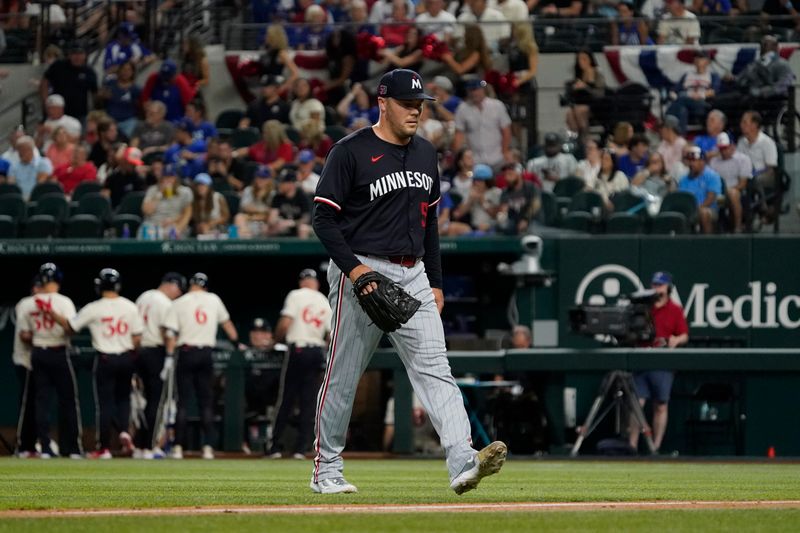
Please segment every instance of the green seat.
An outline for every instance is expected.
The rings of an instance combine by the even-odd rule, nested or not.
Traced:
[[[114,230],[114,233],[117,238],[122,238],[125,234],[125,226],[127,225],[128,229],[127,232],[130,238],[137,238],[138,230],[142,223],[142,218],[139,216],[131,214],[117,214],[112,218],[111,226]]]
[[[0,183],[0,196],[7,194],[17,194],[21,195],[22,191],[18,185],[11,183]]]
[[[575,176],[569,176],[556,182],[554,186],[553,193],[560,198],[571,198],[576,194],[584,189],[586,185],[583,179]]]
[[[641,197],[629,191],[621,191],[611,196],[610,200],[613,204],[615,213],[628,212],[634,212],[641,216],[646,216],[647,212],[646,207],[646,201]]]
[[[591,214],[583,211],[574,211],[566,214],[561,221],[561,228],[588,233],[592,230],[593,224],[593,218]]]
[[[541,203],[541,213],[539,217],[542,223],[547,226],[554,227],[558,225],[559,213],[557,199],[553,193],[548,191],[540,191]]]
[[[296,145],[301,141],[301,135],[299,131],[292,126],[286,126],[285,131],[287,136],[292,143]]]
[[[129,214],[138,216],[142,215],[141,210],[141,206],[145,195],[145,191],[131,191],[124,196],[116,209],[116,214]]]
[[[697,200],[693,194],[685,191],[675,191],[667,194],[664,198],[661,205],[659,214],[669,212],[675,212],[683,214],[690,228],[694,226],[697,220],[698,214],[698,207]]]
[[[261,139],[260,131],[255,128],[250,127],[245,129],[238,129],[232,132],[230,140],[231,146],[235,149],[237,149],[251,146]]]
[[[253,180],[256,172],[260,165],[258,162],[251,161],[247,161],[243,166],[243,170],[240,176],[234,176],[245,184],[250,184]]]
[[[8,193],[0,196],[0,215],[5,215],[10,217],[17,223],[24,221],[26,217],[27,207],[26,202],[21,194]]]
[[[239,212],[240,198],[238,192],[232,190],[222,192],[227,202],[230,214],[231,219]]]
[[[6,239],[15,238],[17,235],[17,229],[18,227],[17,220],[12,217],[8,215],[0,215],[0,239]]]
[[[573,196],[568,207],[568,212],[585,212],[590,213],[595,220],[602,218],[606,210],[604,199],[600,194],[594,191],[580,191]]]
[[[64,190],[60,183],[54,182],[43,182],[34,186],[30,196],[30,201],[36,202],[43,196],[49,194],[56,194],[64,195]]]
[[[689,232],[689,225],[686,217],[681,212],[666,211],[668,212],[661,212],[652,220],[651,229],[651,234],[663,234],[667,235],[684,234]]]
[[[90,193],[98,193],[102,190],[102,185],[96,181],[84,181],[79,183],[73,191],[71,195],[71,200],[74,202],[79,202],[84,195]]]
[[[33,216],[40,215],[51,215],[59,225],[66,217],[68,212],[68,203],[63,193],[49,193],[39,197],[37,201],[32,206],[30,214]]]
[[[77,239],[86,238],[101,238],[103,233],[103,225],[97,216],[90,214],[77,214],[72,217],[66,222],[64,234],[65,238],[73,238]]]
[[[238,109],[228,109],[223,111],[216,117],[215,125],[220,135],[225,137],[230,136],[233,131],[238,128],[239,123],[246,113]]]
[[[611,214],[606,222],[606,232],[616,234],[637,234],[642,233],[643,227],[643,221],[642,217],[626,212],[616,212]]]
[[[92,215],[96,217],[101,224],[106,224],[111,221],[112,209],[109,198],[98,192],[93,192],[84,195],[79,201],[76,215]]]
[[[56,220],[53,216],[45,214],[37,214],[29,218],[26,223],[22,235],[24,238],[37,239],[54,238],[57,234],[58,228],[58,224]]]

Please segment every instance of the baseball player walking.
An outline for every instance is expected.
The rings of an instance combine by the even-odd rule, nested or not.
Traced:
[[[214,459],[214,451],[211,445],[214,430],[213,421],[213,402],[212,391],[213,369],[212,349],[216,345],[217,329],[220,324],[226,334],[235,345],[239,344],[239,338],[226,307],[217,295],[207,290],[209,280],[205,273],[196,273],[190,278],[188,292],[173,302],[167,314],[164,324],[166,331],[166,357],[163,370],[167,373],[177,364],[176,372],[178,395],[176,423],[176,444],[172,450],[171,458],[182,459],[186,436],[187,401],[191,394],[195,394],[203,425],[203,437],[202,458]]]
[[[25,308],[29,306],[29,301],[33,301],[35,295],[41,292],[41,282],[38,273],[32,280],[31,295],[21,299],[15,307],[15,317],[16,317],[12,359],[20,387],[19,405],[19,418],[18,422],[16,448],[15,452],[17,457],[24,458],[36,457],[37,453],[35,448],[36,440],[35,395],[35,387],[33,379],[31,360],[31,345],[22,341],[20,335],[21,327],[25,321],[23,314]]]
[[[121,276],[114,268],[104,268],[94,280],[95,289],[100,298],[84,306],[77,315],[53,311],[51,315],[66,332],[71,334],[88,327],[91,335],[92,345],[97,353],[93,370],[97,416],[97,449],[90,454],[91,458],[110,459],[112,420],[119,432],[119,439],[125,453],[132,451],[132,440],[129,432],[131,380],[135,366],[135,351],[140,343],[143,326],[135,304],[119,294],[121,290]]]
[[[38,294],[21,302],[18,317],[21,321],[20,328],[20,340],[32,345],[31,362],[35,392],[35,406],[36,434],[40,441],[42,457],[54,457],[49,438],[49,418],[51,407],[51,391],[55,390],[58,400],[60,418],[63,422],[60,451],[63,457],[80,458],[82,453],[77,390],[74,372],[66,350],[69,342],[68,332],[49,315],[55,312],[70,316],[75,315],[75,307],[71,299],[59,293],[62,273],[54,263],[45,263],[40,267],[38,277],[42,285]]]
[[[289,344],[288,353],[284,361],[281,378],[279,407],[273,432],[273,439],[270,454],[270,458],[280,458],[283,433],[296,402],[299,406],[299,427],[293,450],[293,458],[302,459],[311,441],[314,425],[314,412],[315,396],[319,389],[321,375],[325,364],[324,349],[329,331],[332,311],[326,297],[319,292],[319,284],[316,271],[312,269],[304,269],[299,276],[299,288],[292,291],[286,297],[276,331],[276,341]]]
[[[315,196],[314,229],[332,259],[328,270],[329,298],[333,311],[332,332],[326,371],[318,397],[316,417],[315,461],[310,486],[317,493],[352,493],[358,490],[343,477],[343,450],[357,384],[385,330],[405,366],[414,389],[431,418],[446,454],[451,488],[459,495],[476,487],[482,478],[500,471],[508,450],[503,442],[495,442],[478,452],[471,447],[470,426],[461,395],[448,364],[440,312],[444,304],[436,206],[440,199],[436,151],[431,143],[415,135],[424,101],[434,99],[423,92],[422,78],[412,70],[396,69],[382,76],[377,91],[380,114],[378,124],[357,131],[336,143],[329,153]],[[415,298],[418,309],[403,325],[377,320],[387,301],[367,303],[390,290]]]
[[[186,288],[186,278],[178,273],[170,272],[164,275],[158,288],[149,290],[140,295],[135,302],[144,326],[139,354],[136,364],[136,372],[142,382],[146,402],[145,409],[145,425],[136,435],[136,448],[134,458],[152,459],[154,455],[153,450],[156,446],[153,442],[153,434],[162,391],[163,382],[160,375],[165,361],[165,347],[164,322],[173,300],[182,295]],[[160,454],[160,450],[155,451]]]

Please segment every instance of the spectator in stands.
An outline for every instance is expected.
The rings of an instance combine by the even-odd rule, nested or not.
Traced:
[[[182,238],[188,236],[188,226],[192,218],[193,196],[192,190],[188,187],[181,185],[177,176],[177,169],[172,165],[167,164],[164,168],[164,172],[157,184],[149,187],[146,192],[142,205],[143,222],[141,226],[154,226],[161,229],[156,233],[165,237],[174,238]]]
[[[42,11],[42,3],[47,7],[47,19],[50,25],[50,30],[54,32],[61,26],[65,25],[67,21],[66,13],[62,7],[58,2],[35,2],[27,1],[25,8],[25,14],[31,18],[39,19],[43,18]]]
[[[196,93],[206,87],[207,87],[210,81],[210,71],[209,62],[202,42],[197,36],[189,35],[183,39],[181,50],[181,58],[180,71],[190,86]]]
[[[720,84],[719,76],[709,70],[710,60],[707,54],[702,51],[696,51],[694,55],[694,63],[695,71],[684,74],[679,81],[672,96],[674,100],[667,110],[667,114],[679,117],[681,132],[687,132],[689,119],[701,120],[707,114],[711,107],[708,101],[714,97],[719,90]]]
[[[37,140],[40,146],[45,147],[52,140],[51,136],[55,129],[59,127],[64,128],[70,140],[76,142],[80,139],[82,130],[81,122],[76,118],[65,114],[65,98],[57,94],[52,94],[47,99],[45,104],[46,118],[44,122],[39,128],[37,132]]]
[[[593,183],[587,182],[587,188],[598,192],[603,198],[607,210],[613,210],[613,205],[610,200],[613,195],[629,188],[630,184],[629,180],[625,175],[618,167],[617,157],[611,150],[605,149],[601,152],[601,167],[596,179]]]
[[[294,236],[307,239],[311,233],[310,219],[311,215],[311,199],[298,187],[295,169],[288,166],[279,173],[277,192],[272,200],[269,221],[269,234],[275,236]]]
[[[89,158],[97,168],[108,160],[109,154],[113,149],[114,145],[121,141],[116,122],[111,118],[107,116],[101,119],[97,126],[97,140],[92,146],[89,154]]]
[[[396,68],[406,68],[418,72],[421,70],[423,63],[422,43],[419,29],[411,25],[405,33],[404,41],[399,48],[395,50],[389,49],[384,49],[380,52],[383,57],[383,63],[387,65],[387,72]]]
[[[489,4],[502,13],[506,20],[510,21],[513,23],[519,23],[522,21],[528,21],[530,14],[527,4],[522,0],[495,0]],[[513,33],[513,24],[511,29]]]
[[[731,14],[732,6],[730,0],[693,0],[691,9],[696,14],[705,16],[712,15],[727,15]]]
[[[179,73],[175,62],[168,58],[162,64],[158,71],[150,75],[143,89],[141,97],[143,102],[150,100],[161,101],[166,107],[166,120],[173,122],[184,116],[186,104],[195,96],[195,91],[183,75]]]
[[[635,6],[632,0],[621,0],[616,4],[617,16],[617,20],[611,23],[611,45],[635,46],[655,44],[649,36],[649,28],[645,19],[636,11]]]
[[[618,169],[624,173],[629,180],[630,180],[640,171],[647,166],[649,153],[649,143],[646,137],[640,134],[636,134],[630,139],[628,153],[617,158]]]
[[[250,160],[264,165],[268,166],[275,176],[285,164],[291,162],[294,158],[294,148],[285,131],[285,126],[276,120],[270,120],[265,123],[262,129],[263,135],[262,140],[245,149]]]
[[[141,151],[137,148],[123,145],[118,146],[116,151],[109,154],[109,159],[114,158],[116,163],[113,169],[104,180],[102,193],[106,195],[110,200],[112,207],[116,208],[121,202],[124,196],[131,191],[141,191],[145,189],[145,182],[143,176],[144,171]]]
[[[615,124],[612,134],[607,140],[606,147],[614,152],[618,157],[627,154],[629,144],[635,133],[633,125],[630,122],[622,121]]]
[[[599,143],[595,139],[589,138],[584,143],[584,152],[585,158],[579,161],[575,170],[574,175],[583,179],[585,183],[593,183],[597,178],[600,171],[601,163],[601,149]]]
[[[449,51],[442,55],[441,60],[456,76],[457,79],[461,79],[465,74],[476,74],[481,76],[492,68],[491,54],[482,30],[477,24],[468,24],[464,29],[464,36],[463,45],[456,50],[455,54]]]
[[[187,178],[191,179],[199,173],[205,170],[205,163],[207,151],[207,144],[206,140],[194,138],[192,133],[193,125],[189,120],[184,119],[177,123],[175,141],[164,153],[163,159],[165,164],[173,165],[181,178]]]
[[[467,234],[482,235],[493,233],[497,225],[496,217],[500,208],[501,190],[493,185],[493,171],[488,165],[478,164],[473,168],[472,185],[469,193],[453,212],[453,218],[458,221],[466,217],[468,223],[458,222],[450,222],[449,235],[455,236]]]
[[[76,144],[70,138],[66,130],[63,126],[57,126],[53,132],[51,141],[45,151],[45,155],[51,162],[54,169],[65,164],[69,164],[72,160]]]
[[[476,162],[499,168],[505,162],[510,160],[511,128],[511,121],[505,106],[501,101],[486,95],[486,82],[480,79],[472,79],[466,82],[467,98],[458,108],[455,117],[455,132],[452,149],[456,152],[466,145],[472,150]]]
[[[498,51],[500,48],[501,41],[509,38],[511,33],[511,29],[509,24],[499,24],[499,22],[508,22],[508,19],[504,16],[502,12],[488,5],[488,0],[468,0],[467,3],[468,8],[463,10],[457,19],[461,24],[465,25],[464,29],[471,23],[481,28],[487,45],[491,51]]]
[[[128,61],[118,65],[116,76],[107,78],[99,93],[99,97],[105,101],[105,108],[109,116],[116,121],[119,129],[126,137],[130,137],[137,124],[137,120],[141,104],[141,88],[136,83],[136,68],[134,62]]]
[[[346,28],[335,28],[326,38],[324,47],[327,59],[328,80],[322,86],[326,100],[330,105],[334,105],[340,101],[347,92],[350,79],[354,71],[357,59],[357,46],[355,36]]]
[[[183,120],[192,127],[191,131],[193,139],[198,140],[208,141],[213,138],[217,137],[218,133],[214,124],[207,120],[206,106],[201,98],[195,98],[186,105],[186,114]]]
[[[377,123],[379,115],[379,111],[376,105],[374,105],[370,96],[364,88],[362,84],[357,82],[353,84],[350,90],[338,104],[336,108],[337,112],[343,119],[343,125],[351,131],[356,120],[361,118],[367,120],[370,125]]]
[[[20,124],[9,134],[8,141],[9,148],[4,152],[0,158],[6,161],[11,164],[21,161],[20,160],[19,154],[16,149],[17,141],[22,137],[26,135],[24,127]],[[34,147],[34,157],[41,157],[38,148]]]
[[[524,167],[518,163],[508,163],[503,166],[503,172],[507,186],[502,192],[500,199],[500,205],[497,216],[499,230],[508,235],[519,235],[527,233],[529,224],[536,216],[541,206],[541,201],[538,189],[531,183],[523,180]]]
[[[566,114],[566,124],[568,129],[577,133],[581,139],[588,133],[590,119],[594,110],[604,104],[606,87],[604,76],[600,73],[595,57],[589,49],[583,49],[576,53],[573,71],[574,75],[573,79],[567,83],[567,97],[570,104]]]
[[[370,11],[369,20],[371,23],[379,25],[386,23],[392,18],[393,4],[393,0],[378,0],[373,3]],[[408,0],[407,5],[408,13],[414,13],[415,11],[414,3],[410,0]]]
[[[173,142],[175,135],[175,128],[172,123],[166,120],[167,107],[162,101],[156,100],[151,100],[144,103],[145,119],[139,122],[132,133],[131,146],[138,147],[144,155],[159,152],[164,152]]]
[[[700,25],[695,14],[687,10],[682,0],[664,0],[668,11],[663,14],[658,24],[658,44],[687,44],[691,45],[698,44],[701,36],[701,30]]]
[[[674,177],[678,177],[684,173],[684,169],[680,167],[683,157],[684,149],[687,143],[680,133],[680,124],[678,119],[671,115],[666,115],[660,129],[661,140],[657,148],[657,152],[661,154],[668,170]]]
[[[320,176],[315,171],[315,158],[314,153],[310,150],[306,149],[300,151],[295,162],[296,169],[296,177],[302,191],[313,199]]]
[[[94,144],[98,139],[97,127],[98,123],[111,117],[103,110],[93,110],[88,113],[86,119],[82,141],[90,145]]]
[[[793,29],[797,32],[800,32],[800,13],[790,0],[765,0],[761,8],[760,12],[762,20],[762,26],[768,27],[772,26],[782,28],[788,28]]]
[[[413,24],[414,20],[414,13],[413,8],[409,8],[406,0],[392,0],[391,5],[391,17],[383,23],[380,29],[380,35],[385,41],[387,46],[392,47],[402,46],[406,40],[406,34]]]
[[[300,139],[296,147],[299,150],[310,150],[315,156],[315,161],[319,166],[323,165],[330,149],[334,144],[331,138],[325,132],[325,127],[323,123],[315,119],[310,119],[299,129]]]
[[[240,123],[240,127],[253,127],[260,130],[265,122],[273,119],[283,123],[289,123],[289,106],[287,102],[280,97],[280,89],[284,82],[284,78],[281,76],[268,74],[261,77],[261,96],[257,99],[251,102],[248,106],[244,122]]]
[[[537,74],[539,59],[539,49],[534,37],[532,26],[530,22],[512,24],[512,38],[509,43],[508,54],[509,68],[514,74],[514,88],[517,93],[528,95],[533,91],[533,83]]]
[[[737,143],[737,150],[745,155],[751,160],[753,167],[753,177],[755,188],[761,192],[762,203],[760,207],[763,211],[766,207],[764,200],[764,188],[775,188],[777,179],[778,151],[774,140],[762,131],[761,127],[763,119],[758,111],[746,111],[741,118],[740,127],[742,134]],[[775,217],[775,213],[766,212],[765,214],[768,222]]]
[[[46,157],[38,156],[35,152],[36,147],[33,138],[23,135],[16,140],[16,151],[20,160],[11,163],[8,170],[6,181],[9,183],[16,183],[20,188],[25,199],[28,199],[35,185],[48,181],[53,171],[52,163]]]
[[[305,9],[304,22],[307,24],[294,32],[293,47],[298,50],[323,50],[325,47],[325,42],[332,29],[326,24],[328,18],[323,8],[316,4],[311,4]]]
[[[719,174],[712,169],[706,167],[706,161],[701,149],[695,146],[689,146],[684,151],[684,158],[688,167],[689,171],[678,183],[678,190],[692,193],[696,197],[698,208],[698,216],[703,233],[709,234],[714,232],[714,224],[718,218],[718,199],[722,194],[722,183]]]
[[[64,59],[64,52],[58,46],[54,44],[49,44],[45,49],[43,53],[43,59],[42,63],[47,67],[51,65],[56,61]]]
[[[266,226],[269,216],[273,197],[275,193],[271,170],[266,166],[260,166],[255,173],[253,183],[247,186],[243,191],[238,214],[234,217],[234,222],[238,228],[239,235],[243,237],[266,236]]]
[[[454,15],[445,9],[445,0],[424,0],[425,11],[417,15],[415,20],[420,34],[424,36],[433,34],[440,41],[447,42],[451,41],[456,32],[456,19]]]
[[[717,154],[717,140],[720,134],[724,132],[727,123],[727,119],[724,113],[716,109],[712,109],[706,117],[706,129],[705,133],[696,137],[693,141],[696,146],[700,147],[707,156],[712,157]]]
[[[454,94],[454,87],[452,81],[445,76],[435,76],[432,82],[428,84],[428,88],[436,99],[427,102],[426,106],[432,111],[435,118],[445,123],[452,123],[455,118],[455,112],[463,100]]]
[[[244,186],[250,184],[246,181],[246,173],[247,163],[240,159],[234,157],[234,151],[229,141],[225,140],[214,140],[208,144],[207,161],[207,172],[215,179],[215,183],[221,181],[227,181],[228,185],[237,190],[241,190]],[[212,168],[212,163],[215,159],[220,166]]]
[[[230,217],[230,213],[226,199],[221,193],[214,191],[212,187],[213,182],[212,177],[205,173],[200,173],[193,179],[193,205],[191,210],[192,216],[192,223],[195,235],[206,235],[225,230]]]
[[[422,109],[419,119],[419,125],[416,134],[426,139],[433,144],[438,151],[443,148],[446,138],[446,133],[443,123],[434,118],[430,107],[426,104]]]
[[[92,162],[88,160],[88,146],[84,144],[78,144],[75,148],[73,152],[71,161],[56,167],[53,173],[54,176],[62,186],[66,195],[70,196],[78,184],[84,181],[96,181],[97,173],[97,168]]]
[[[65,100],[64,112],[82,123],[91,107],[90,102],[97,92],[98,88],[98,83],[95,71],[86,64],[86,51],[80,43],[75,42],[69,45],[67,59],[55,61],[46,71],[40,85],[40,92],[44,101],[49,94],[60,94]]]
[[[324,121],[325,115],[324,105],[317,99],[312,97],[311,92],[311,87],[307,79],[299,78],[295,82],[293,88],[293,93],[294,99],[289,113],[291,124],[294,128],[298,129],[310,118],[316,118]]]
[[[456,204],[459,203],[470,194],[472,186],[473,169],[475,166],[473,151],[468,148],[463,148],[457,152],[454,162],[454,167],[455,171],[451,178],[451,193]]]
[[[668,171],[662,155],[658,152],[655,152],[650,155],[647,167],[638,172],[631,181],[631,186],[635,188],[640,189],[653,196],[662,199],[670,192],[676,191],[677,182]]]
[[[734,233],[740,233],[742,229],[743,208],[742,199],[746,193],[747,185],[753,174],[753,164],[747,156],[737,151],[728,134],[723,132],[719,134],[716,144],[719,153],[710,160],[710,167],[719,174],[725,186],[725,195],[730,205],[733,218],[733,225]]]
[[[437,213],[439,235],[444,236],[449,235],[452,211],[455,207],[455,203],[449,192],[450,188],[448,182],[442,182],[441,187],[441,201],[436,205]]]
[[[262,76],[272,76],[271,80],[277,80],[280,76],[281,84],[277,89],[278,93],[285,89],[290,90],[298,76],[298,70],[290,52],[288,37],[284,28],[279,24],[271,24],[267,29],[264,44],[264,49],[259,58]],[[288,70],[288,77],[284,76]],[[254,127],[260,128],[260,125]]]
[[[156,58],[154,54],[144,46],[135,31],[134,25],[129,22],[122,22],[117,29],[116,38],[107,44],[104,53],[104,69],[107,74],[116,73],[121,66],[126,63],[130,63],[135,67],[141,68],[153,62]]]
[[[574,155],[562,152],[562,139],[557,133],[546,133],[544,140],[544,154],[529,161],[527,167],[529,171],[535,173],[542,181],[544,190],[552,192],[555,183],[561,179],[574,175],[577,168],[577,162]]]

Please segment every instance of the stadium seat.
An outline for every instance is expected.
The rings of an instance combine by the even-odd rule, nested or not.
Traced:
[[[116,214],[129,214],[138,216],[142,216],[141,207],[145,193],[144,191],[131,191],[125,195],[116,209]]]
[[[233,190],[233,189],[226,179],[213,179],[212,188],[217,192],[224,192]]]
[[[259,141],[261,137],[260,131],[253,127],[245,129],[238,129],[233,132],[230,139],[231,145],[234,149],[249,147]]]
[[[88,193],[98,193],[102,190],[102,185],[96,181],[84,181],[79,183],[73,191],[71,195],[71,200],[74,202],[79,202],[84,195]]]
[[[239,194],[235,191],[226,191],[222,193],[227,201],[230,213],[231,219],[239,212],[240,198]]]
[[[300,132],[295,128],[291,126],[286,126],[286,133],[289,139],[292,143],[296,145],[300,142],[301,138]]]
[[[568,207],[568,212],[575,212],[577,211],[591,213],[593,220],[597,221],[603,218],[605,213],[606,209],[603,197],[598,193],[594,191],[580,191],[573,196]]]
[[[76,214],[80,215],[83,214],[95,216],[101,224],[106,224],[111,221],[112,209],[109,199],[99,192],[93,192],[84,195],[80,200]]]
[[[127,234],[132,238],[136,238],[138,231],[143,219],[139,216],[131,214],[117,214],[112,218],[111,226],[114,231],[114,235],[118,238],[123,237],[125,233],[125,226],[128,226]]]
[[[576,194],[585,188],[585,183],[583,179],[575,176],[569,176],[557,181],[554,186],[553,192],[557,197],[564,198],[571,198]]]
[[[64,194],[63,188],[60,183],[54,182],[43,182],[34,186],[29,199],[32,202],[37,202],[39,198],[47,194],[53,194],[57,193],[63,196]]]
[[[244,112],[238,109],[228,109],[223,111],[216,117],[215,125],[221,137],[229,137],[235,129],[237,129],[240,121],[245,116]]]
[[[673,212],[677,212],[683,214],[690,228],[694,226],[697,220],[697,214],[698,210],[697,201],[693,194],[685,191],[675,191],[667,194],[663,200],[660,209],[660,213]]]
[[[337,142],[348,134],[347,129],[342,126],[336,125],[332,125],[330,126],[326,126],[325,130],[325,134],[331,138],[333,142]]]
[[[643,227],[644,225],[642,217],[626,212],[616,212],[611,214],[606,222],[606,232],[616,234],[635,234],[642,233]]]
[[[58,229],[58,224],[56,220],[53,216],[45,214],[38,214],[29,218],[25,224],[25,225],[22,235],[25,238],[37,239],[52,238],[56,236]]]
[[[18,185],[11,183],[0,183],[0,195],[11,194],[16,194],[21,195],[22,191]]]
[[[17,234],[17,221],[12,217],[8,215],[0,215],[0,238],[4,239],[15,238]]]
[[[103,233],[103,226],[100,220],[95,215],[89,214],[77,214],[72,217],[66,222],[64,234],[65,238],[101,238]]]
[[[49,193],[39,197],[37,201],[32,206],[30,212],[31,216],[42,215],[49,215],[53,217],[58,225],[66,218],[68,211],[68,203],[62,191],[55,193]]]
[[[659,213],[652,221],[651,228],[651,233],[656,234],[664,234],[668,235],[675,234],[684,234],[689,232],[689,225],[685,216],[679,212],[672,212],[668,211]]]
[[[243,167],[243,171],[241,176],[236,176],[237,178],[246,184],[252,183],[254,176],[260,165],[259,163],[252,161],[247,161]]]
[[[581,211],[568,212],[561,220],[561,228],[572,230],[574,231],[589,232],[593,229],[594,221],[592,215],[589,213]]]
[[[546,226],[554,227],[558,225],[559,214],[558,209],[558,205],[556,197],[552,192],[546,191],[540,191],[541,205],[541,214],[538,216],[542,223]]]
[[[647,214],[645,201],[642,197],[637,195],[630,191],[622,191],[613,195],[610,199],[614,207],[614,213],[628,212],[643,215],[643,216]]]
[[[27,209],[26,203],[21,194],[8,193],[0,196],[0,215],[8,215],[18,223],[25,221]]]

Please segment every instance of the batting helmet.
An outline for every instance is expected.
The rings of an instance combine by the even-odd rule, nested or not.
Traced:
[[[179,273],[175,272],[167,272],[162,278],[161,283],[173,283],[178,286],[181,292],[185,292],[187,283],[185,276]]]
[[[51,282],[60,283],[63,277],[61,270],[53,262],[47,262],[49,263],[42,264],[39,269],[38,276],[41,284],[45,284]]]
[[[113,291],[119,293],[121,289],[121,277],[119,272],[112,268],[105,268],[100,271],[99,276],[94,279],[95,289],[98,294],[102,293],[104,291]]]
[[[199,286],[203,288],[207,288],[209,282],[208,277],[205,273],[197,272],[190,278],[189,283],[191,285],[195,285]]]

